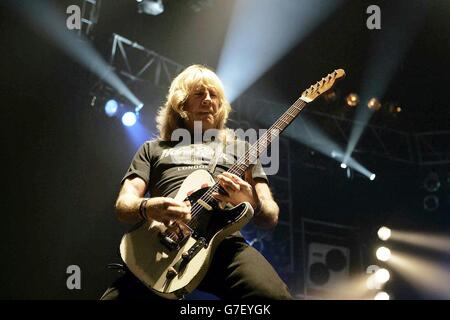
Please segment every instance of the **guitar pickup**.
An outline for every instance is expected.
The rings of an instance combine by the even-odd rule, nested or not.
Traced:
[[[161,243],[165,245],[170,251],[177,250],[178,250],[179,246],[177,242],[168,236],[164,233],[161,233],[159,234]]]
[[[214,210],[213,209],[212,206],[211,206],[206,202],[203,200],[199,199],[198,201],[197,199],[197,203],[207,210],[210,211]]]

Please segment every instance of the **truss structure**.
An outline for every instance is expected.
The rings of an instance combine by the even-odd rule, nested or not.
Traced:
[[[354,152],[362,154],[373,155],[393,161],[425,166],[430,165],[450,164],[450,153],[448,141],[450,141],[450,131],[430,132],[413,134],[406,132],[373,125],[360,123],[343,117],[316,111],[305,110],[305,114],[315,122],[320,124],[333,139],[342,146],[347,145],[351,130],[355,125],[364,124],[366,128]],[[110,59],[111,66],[121,75],[133,82],[149,82],[156,86],[168,86],[176,75],[182,70],[184,66],[118,34],[113,34],[113,42]],[[247,104],[258,104],[257,112],[263,113],[267,110],[284,110],[280,104],[272,101],[247,97],[238,99],[235,103],[240,105],[234,117],[241,128],[249,125],[250,119],[258,119],[258,114],[255,114],[255,108],[248,109]],[[308,123],[300,118],[301,126],[299,134],[303,135],[314,144],[321,144],[320,140],[315,136]]]
[[[92,36],[95,24],[97,24],[99,16],[101,5],[101,0],[83,0],[82,8],[81,13],[81,27],[79,31],[78,31],[80,36],[83,34],[89,38],[93,37]]]
[[[153,51],[148,49],[136,42],[134,42],[118,34],[113,34],[113,42],[110,59],[110,64],[123,76],[132,81],[144,82],[147,81],[156,86],[161,86],[170,84],[174,77],[183,69],[182,65]]]

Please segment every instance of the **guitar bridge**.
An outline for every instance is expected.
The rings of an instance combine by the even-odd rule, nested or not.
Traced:
[[[177,233],[169,232],[167,229],[166,231],[159,234],[160,238],[160,242],[167,247],[170,251],[178,250],[184,245],[187,240],[188,240],[189,236],[181,233]],[[176,235],[177,239],[173,239],[173,235]]]

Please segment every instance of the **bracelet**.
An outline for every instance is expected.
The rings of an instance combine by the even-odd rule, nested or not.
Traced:
[[[146,204],[149,199],[147,198],[146,198],[142,200],[139,207],[139,214],[141,218],[143,221],[147,221],[148,219],[146,209],[147,209]]]

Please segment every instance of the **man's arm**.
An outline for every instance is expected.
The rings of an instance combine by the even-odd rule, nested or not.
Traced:
[[[218,175],[217,178],[220,184],[228,194],[222,194],[218,192],[213,192],[211,196],[224,203],[228,202],[235,205],[245,201],[249,202],[255,209],[260,203],[260,210],[254,218],[255,224],[261,228],[268,229],[275,227],[278,222],[279,208],[273,198],[268,185],[264,179],[260,178],[253,179],[251,175],[251,170],[247,170],[245,174],[245,180],[235,175],[228,172],[224,172]]]
[[[118,219],[123,222],[133,224],[140,222],[142,219],[139,210],[147,188],[145,181],[136,175],[135,177],[126,179],[123,184],[118,197],[115,206]],[[146,201],[145,212],[146,219],[149,220],[153,219],[168,225],[172,221],[176,221],[180,220],[187,221],[191,219],[190,204],[185,203],[168,197],[154,197]]]
[[[145,194],[146,190],[146,183],[141,177],[136,176],[132,178],[128,178],[124,181],[115,204],[116,213],[120,221],[126,223],[135,224],[141,220],[139,213],[139,208]]]
[[[259,201],[261,209],[259,213],[255,212],[256,216],[254,217],[254,221],[257,226],[264,229],[269,229],[273,228],[277,225],[278,221],[279,213],[279,207],[273,198],[272,194],[268,185],[265,180],[257,178],[251,183],[255,191],[258,202]]]

